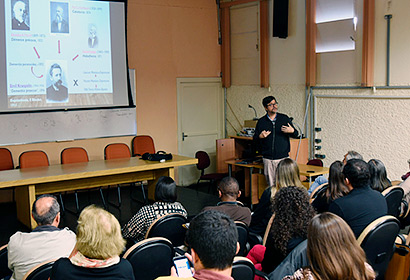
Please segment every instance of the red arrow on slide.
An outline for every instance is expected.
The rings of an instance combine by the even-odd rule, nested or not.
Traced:
[[[33,47],[34,50],[37,55],[38,58],[40,58],[40,56],[37,51],[35,47]]]
[[[60,40],[58,40],[58,53],[60,54],[61,53],[60,48]]]
[[[31,70],[32,74],[36,77],[38,78],[42,78],[43,76],[44,75],[37,76],[34,72],[33,66],[32,65]]]
[[[78,53],[72,60],[74,61],[75,59],[79,57]]]

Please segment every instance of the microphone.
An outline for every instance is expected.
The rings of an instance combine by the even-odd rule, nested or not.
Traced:
[[[254,120],[258,120],[257,114],[256,110],[252,105],[248,104],[248,108],[252,108],[254,110],[255,116],[253,119]]]
[[[300,133],[301,138],[303,138],[303,134],[301,129],[299,125],[295,122],[293,122],[294,118],[292,117],[288,118],[291,120],[289,121],[293,123],[292,124],[296,126],[298,129],[298,130]]]

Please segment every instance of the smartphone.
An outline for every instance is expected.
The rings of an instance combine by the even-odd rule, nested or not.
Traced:
[[[187,257],[183,256],[178,256],[173,258],[174,265],[176,269],[178,276],[181,277],[185,278],[192,277],[193,275],[190,263]]]

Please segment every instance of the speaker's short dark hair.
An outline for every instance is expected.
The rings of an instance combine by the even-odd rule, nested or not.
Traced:
[[[263,97],[262,103],[265,108],[266,108],[269,103],[273,100],[277,101],[275,100],[277,99],[273,96],[268,96],[264,98]]]
[[[155,188],[155,201],[169,202],[172,203],[176,201],[177,199],[177,194],[176,185],[175,181],[171,178],[167,176],[163,176],[159,178]]]
[[[370,173],[368,165],[366,162],[360,159],[350,159],[352,160],[348,160],[342,171],[344,175],[349,181],[353,188],[358,188],[362,187],[367,186],[370,184]]]
[[[58,202],[56,197],[53,195],[47,194],[45,194],[38,197],[33,204],[32,208],[32,212],[34,220],[35,220],[38,225],[51,225],[53,222],[55,218],[60,211],[60,206]],[[38,214],[36,205],[39,199],[46,198],[44,197],[49,197],[53,199],[53,201],[51,207],[42,215]]]
[[[207,210],[197,215],[190,223],[189,229],[187,233],[187,241],[190,247],[194,249],[204,267],[208,269],[215,269],[222,270],[231,267],[236,253],[238,238],[237,230],[234,222],[225,214],[221,212],[213,210]]]

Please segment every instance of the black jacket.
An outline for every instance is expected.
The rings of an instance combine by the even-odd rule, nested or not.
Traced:
[[[289,156],[290,148],[290,144],[289,137],[298,138],[298,131],[294,127],[292,123],[290,118],[285,114],[277,113],[276,116],[275,127],[273,128],[272,122],[267,115],[264,116],[259,119],[255,128],[254,141],[258,151],[264,158],[271,159],[278,159],[285,158]],[[295,130],[293,133],[290,134],[281,132],[281,127],[289,123]],[[261,140],[259,137],[260,133],[264,130],[273,132],[267,137]]]

